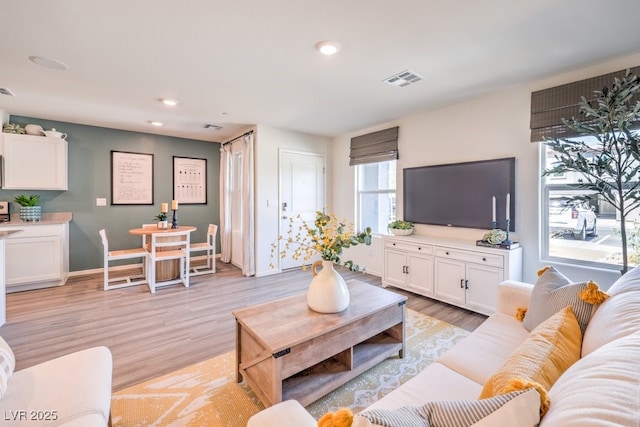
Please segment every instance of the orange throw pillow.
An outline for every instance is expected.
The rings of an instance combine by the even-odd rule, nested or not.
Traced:
[[[546,391],[550,389],[558,378],[574,363],[580,358],[582,335],[577,319],[570,307],[566,307],[536,327],[512,354],[502,367],[487,381],[478,399],[484,399],[513,390],[514,379],[526,384],[537,383]],[[548,401],[541,406],[548,406]]]

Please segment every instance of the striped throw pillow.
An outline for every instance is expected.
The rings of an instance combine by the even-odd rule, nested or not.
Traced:
[[[477,400],[439,401],[430,402],[422,406],[408,406],[393,410],[366,410],[358,415],[368,419],[375,424],[388,427],[413,427],[417,426],[434,427],[469,427],[511,403],[523,405],[539,404],[539,398],[535,389],[528,389],[516,391],[486,399]],[[496,421],[501,425],[513,427],[520,425],[511,415],[508,420]],[[535,393],[535,399],[522,400],[515,398],[526,393]],[[527,412],[525,408],[516,408],[515,413]],[[536,407],[532,412],[536,415],[540,408]],[[527,426],[532,426],[531,422],[527,421]],[[513,414],[514,410],[509,412]]]
[[[594,304],[584,300],[581,295],[598,286],[592,281],[576,283],[573,282],[553,267],[546,267],[538,272],[538,277],[532,292],[529,306],[524,316],[523,325],[530,332],[550,317],[567,306],[571,306],[583,334],[594,311]]]
[[[5,395],[7,388],[9,379],[15,370],[15,366],[16,360],[13,352],[6,341],[0,337],[0,399]]]

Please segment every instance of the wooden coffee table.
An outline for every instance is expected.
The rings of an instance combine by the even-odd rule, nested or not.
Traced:
[[[347,310],[334,314],[323,314],[315,312],[308,308],[305,293],[233,311],[236,321],[236,350],[237,382],[245,380],[266,407],[285,400],[294,399],[306,406],[387,358],[396,355],[403,357],[405,342],[404,328],[406,297],[384,289],[352,279],[347,282],[351,301]]]

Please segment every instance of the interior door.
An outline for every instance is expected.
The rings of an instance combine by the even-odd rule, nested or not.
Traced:
[[[324,210],[325,188],[325,157],[320,154],[295,152],[280,150],[280,235],[285,236],[290,228],[295,231],[294,236],[303,221],[312,227],[314,222],[317,210]],[[279,260],[281,269],[300,267],[303,263],[302,259],[296,260],[292,259],[293,250],[297,247],[294,243],[286,257]],[[280,250],[284,250],[284,242],[280,241]]]

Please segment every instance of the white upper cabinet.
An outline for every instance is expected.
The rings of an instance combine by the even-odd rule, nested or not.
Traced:
[[[60,138],[2,133],[2,188],[6,189],[27,190],[68,190],[68,151],[67,140]]]

